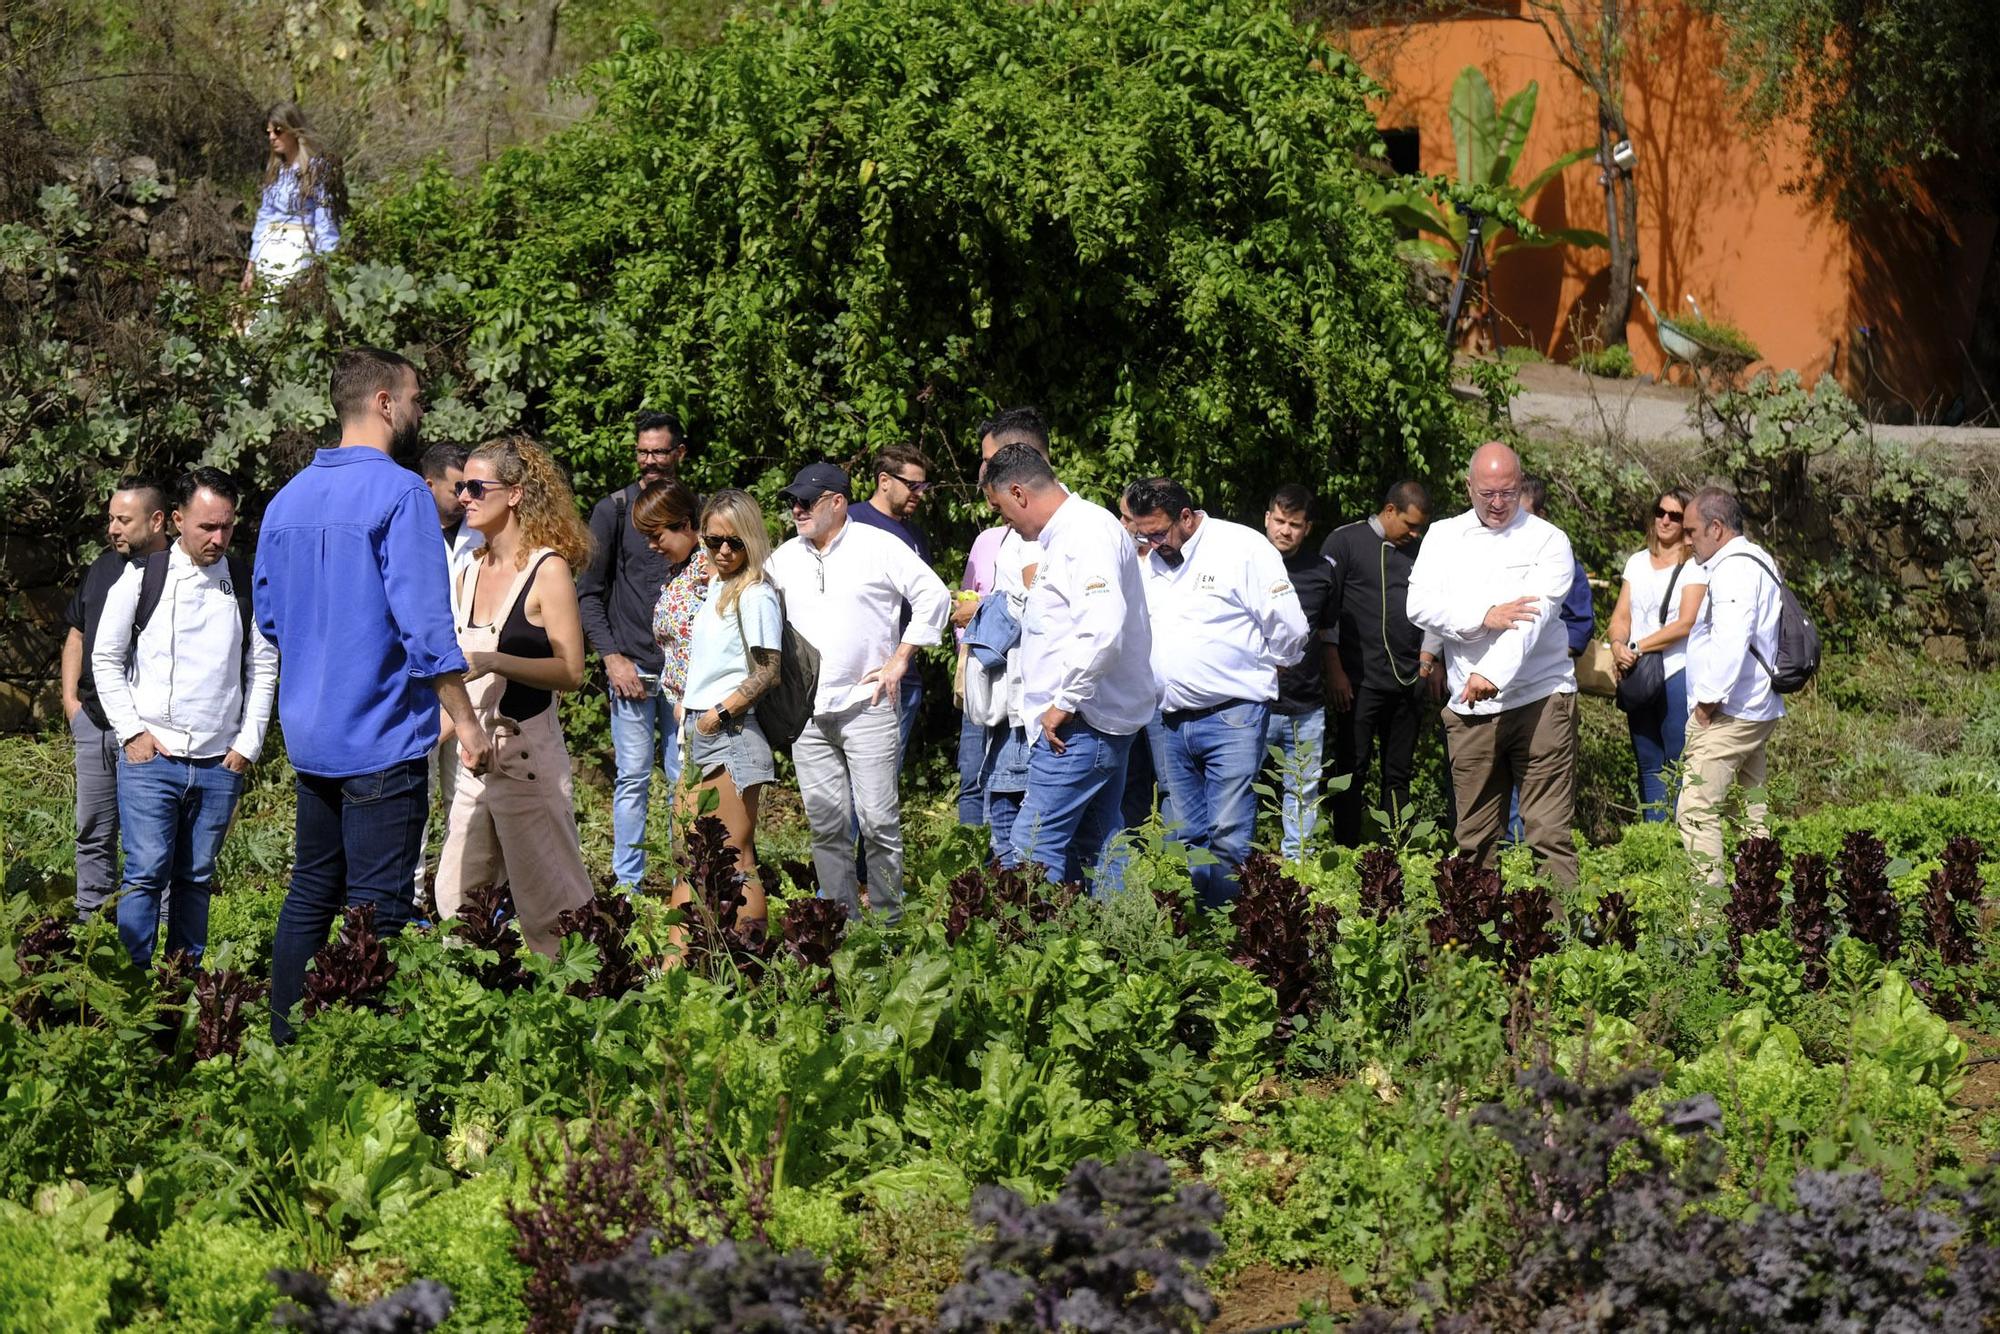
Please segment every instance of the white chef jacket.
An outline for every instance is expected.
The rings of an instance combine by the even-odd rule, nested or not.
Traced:
[[[1071,495],[1058,507],[1040,533],[1041,561],[1036,579],[1025,600],[1022,647],[1026,713],[1031,722],[1051,706],[1077,713],[1089,727],[1111,735],[1132,735],[1151,721],[1158,707],[1151,665],[1152,635],[1135,545],[1118,519],[1100,506]]]
[[[146,562],[134,563],[107,593],[92,654],[93,674],[106,719],[120,744],[148,731],[174,756],[189,759],[217,759],[233,749],[249,761],[258,759],[276,697],[278,653],[252,621],[247,694],[245,690],[241,615],[227,560],[198,567],[178,541],[169,546],[168,572],[159,603],[140,634],[129,673],[126,665]]]
[[[1144,564],[1146,598],[1153,628],[1152,670],[1165,712],[1204,709],[1234,701],[1269,701],[1276,698],[1278,669],[1298,662],[1311,634],[1282,558],[1263,532],[1205,515],[1181,550],[1183,561],[1177,568],[1167,564],[1155,548]]]
[[[875,688],[861,678],[887,664],[900,642],[922,647],[938,644],[949,619],[951,596],[945,585],[909,546],[883,530],[850,521],[844,522],[823,551],[801,536],[783,543],[767,563],[766,574],[784,595],[785,618],[821,655],[815,715],[833,714],[868,700]],[[909,623],[899,636],[898,625],[905,601],[912,609]]]
[[[1575,577],[1575,565],[1569,540],[1561,530],[1521,508],[1504,528],[1487,528],[1473,509],[1434,524],[1424,538],[1410,578],[1407,607],[1411,621],[1442,638],[1447,668],[1447,707],[1465,716],[1489,715],[1528,705],[1556,693],[1575,693],[1576,681],[1559,609]],[[1491,607],[1526,596],[1537,598],[1534,618],[1502,632],[1486,628],[1483,620]],[[1476,672],[1496,687],[1499,694],[1475,705],[1462,699],[1467,679]]]
[[[485,536],[461,518],[452,536],[445,541],[451,585],[456,588],[457,577],[464,569],[476,561],[485,548]]]
[[[1758,561],[1781,575],[1780,568],[1767,551],[1739,534],[1723,546],[1701,567],[1708,577],[1708,592],[1688,637],[1685,685],[1690,711],[1698,703],[1718,704],[1721,715],[1743,721],[1767,721],[1785,716],[1782,698],[1774,691],[1765,664],[1775,665],[1781,614],[1780,586]],[[1764,656],[1761,665],[1751,649]]]

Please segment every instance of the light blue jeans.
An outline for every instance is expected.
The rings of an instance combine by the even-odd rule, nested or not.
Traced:
[[[115,911],[119,935],[135,965],[149,967],[158,943],[162,900],[168,902],[167,950],[198,961],[205,949],[214,867],[242,788],[243,776],[224,768],[221,756],[195,760],[163,755],[135,764],[119,755],[117,785],[124,851],[124,893]]]
[[[1105,734],[1074,717],[1057,732],[1066,749],[1058,754],[1035,729],[1030,746],[1028,787],[1012,825],[1008,850],[1002,857],[1003,866],[1016,867],[1032,862],[1043,866],[1051,883],[1082,883],[1089,868],[1097,870],[1092,890],[1097,898],[1108,897],[1122,887],[1123,865],[1112,839],[1120,828],[1125,769],[1134,737]]]
[[[1257,808],[1253,786],[1264,758],[1268,705],[1261,701],[1237,701],[1211,710],[1162,714],[1166,737],[1164,783],[1172,797],[1176,835],[1191,847],[1204,848],[1216,862],[1192,868],[1191,877],[1201,906],[1212,910],[1233,901],[1239,889],[1236,873],[1250,852]]]
[[[1324,708],[1297,715],[1269,713],[1265,735],[1266,757],[1274,747],[1283,753],[1278,765],[1282,782],[1281,813],[1281,855],[1287,860],[1299,859],[1318,822],[1326,716]]]
[[[649,810],[651,775],[656,756],[670,790],[680,777],[679,733],[674,721],[676,698],[661,689],[658,678],[640,675],[649,693],[641,700],[626,700],[613,693],[610,699],[610,723],[616,774],[612,804],[614,841],[613,870],[620,887],[638,886],[645,874],[647,857],[644,846]]]

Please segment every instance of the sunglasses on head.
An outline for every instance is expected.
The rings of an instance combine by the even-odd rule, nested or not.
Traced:
[[[1656,506],[1653,512],[1654,519],[1672,519],[1678,522],[1684,522],[1684,512],[1680,510],[1670,510],[1660,506]]]
[[[481,500],[487,492],[503,488],[504,484],[495,480],[478,479],[464,479],[453,485],[455,494]]]
[[[658,531],[662,533],[677,533],[690,531],[694,525],[692,518],[685,518],[678,521],[663,524]]]
[[[720,552],[725,547],[734,552],[743,553],[748,549],[745,541],[740,537],[733,535],[703,534],[701,540],[706,549],[712,553]]]

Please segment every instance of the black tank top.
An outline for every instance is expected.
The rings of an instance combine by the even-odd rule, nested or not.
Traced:
[[[541,565],[551,556],[545,555],[529,573],[515,602],[497,634],[496,648],[498,652],[526,658],[553,658],[553,649],[545,628],[533,625],[527,618],[526,609],[528,594]],[[510,681],[502,696],[499,707],[500,714],[515,721],[524,721],[545,711],[552,703],[552,692]]]

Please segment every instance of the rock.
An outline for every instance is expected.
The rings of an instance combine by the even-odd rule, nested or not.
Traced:
[[[126,181],[155,180],[160,179],[160,170],[155,159],[145,155],[134,155],[124,158],[120,165],[120,172]]]
[[[100,193],[109,194],[119,185],[119,166],[116,160],[103,156],[95,156],[90,159],[89,168],[91,179]]]
[[[1913,589],[1925,587],[1931,582],[1926,570],[1917,561],[1904,559],[1896,566],[1896,575],[1901,586],[1906,589]]]
[[[1970,665],[1970,655],[1967,642],[1961,635],[1926,635],[1923,644],[1925,656],[1935,661],[1957,666]]]
[[[27,690],[13,683],[0,681],[0,732],[13,733],[34,731],[36,719],[36,697]]]

